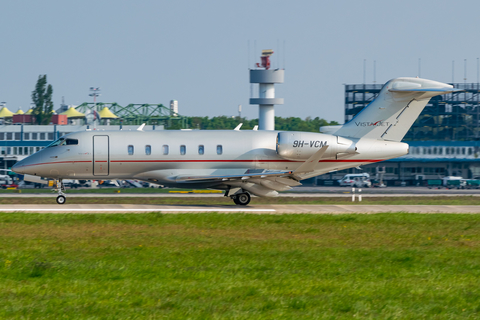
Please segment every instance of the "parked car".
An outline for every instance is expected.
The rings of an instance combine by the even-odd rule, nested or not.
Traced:
[[[116,188],[120,187],[116,180],[99,180],[98,183],[97,187],[101,188],[105,187]]]
[[[341,180],[338,180],[340,186],[351,187],[365,187],[367,188],[372,186],[371,182],[369,178],[369,174],[367,173],[364,173],[360,174],[348,174],[344,176]]]

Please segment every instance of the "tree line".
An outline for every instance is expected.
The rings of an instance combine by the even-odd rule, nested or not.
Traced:
[[[258,119],[249,119],[237,117],[217,116],[212,118],[206,117],[187,117],[187,124],[189,129],[214,130],[227,130],[234,129],[239,123],[243,123],[241,130],[252,130],[258,123]],[[308,117],[304,120],[298,117],[289,117],[285,118],[279,117],[275,117],[275,130],[288,131],[296,131],[319,132],[319,127],[323,126],[338,125],[339,123],[335,121],[328,122],[327,120],[317,117],[314,118]],[[179,129],[177,126],[173,126],[166,129]]]

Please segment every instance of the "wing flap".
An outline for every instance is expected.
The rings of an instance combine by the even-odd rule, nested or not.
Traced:
[[[232,180],[248,180],[254,178],[265,179],[263,178],[279,177],[291,175],[292,171],[266,171],[268,172],[254,173],[247,173],[240,175],[214,175],[192,176],[179,176],[175,177],[175,182],[203,182],[214,181],[216,180],[220,182],[226,182]]]

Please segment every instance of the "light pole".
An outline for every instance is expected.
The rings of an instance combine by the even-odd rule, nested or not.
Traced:
[[[94,107],[92,113],[92,122],[95,128],[96,119],[96,115],[98,111],[97,108],[96,102],[96,98],[101,95],[100,92],[100,87],[90,87],[91,94],[90,92],[89,96],[93,97],[94,101]]]
[[[100,87],[90,87],[91,94],[90,92],[89,96],[92,96],[94,100],[94,110],[97,111],[96,108],[96,97],[100,96],[101,95],[100,92]]]

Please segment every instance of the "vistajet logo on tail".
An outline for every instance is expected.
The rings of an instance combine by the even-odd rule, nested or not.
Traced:
[[[367,127],[371,126],[382,127],[389,126],[393,123],[387,121],[379,120],[380,121],[372,122],[355,122],[356,126]]]

